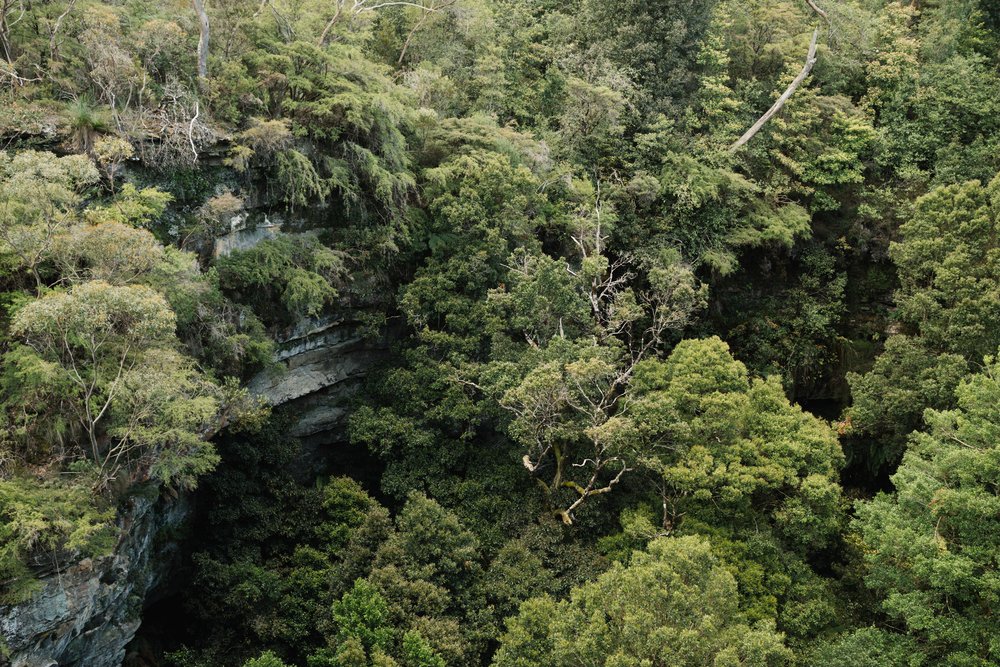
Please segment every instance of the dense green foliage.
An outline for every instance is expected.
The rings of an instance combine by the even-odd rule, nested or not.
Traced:
[[[692,537],[661,538],[651,543],[645,552],[638,552],[626,568],[618,564],[594,581],[574,590],[569,599],[557,603],[550,598],[536,598],[524,603],[503,637],[493,664],[498,667],[518,665],[637,665],[641,664],[777,666],[791,664],[792,654],[783,644],[783,638],[765,623],[752,628],[740,617],[736,581],[711,552],[708,542]]]
[[[29,598],[39,576],[112,550],[136,493],[165,502],[182,492],[196,499],[172,604],[183,619],[155,644],[178,666],[323,667],[806,665],[986,667],[999,664],[996,447],[1000,439],[1000,12],[987,0],[325,0],[218,0],[160,3],[57,0],[44,3],[0,3],[0,516],[0,605]],[[357,389],[336,444],[291,439],[296,408],[269,414],[246,390],[296,332],[315,332],[340,319],[363,320],[372,347],[390,347]],[[777,111],[742,143],[734,143],[778,100]],[[815,34],[816,62],[802,63]]]
[[[885,597],[882,606],[891,617],[902,620],[910,634],[926,644],[933,664],[992,664],[1000,659],[991,608],[996,604],[998,575],[996,555],[1000,549],[997,539],[997,451],[1000,428],[1000,369],[991,357],[986,359],[984,371],[963,381],[957,389],[957,409],[927,412],[928,431],[913,434],[900,468],[892,478],[897,492],[891,496],[883,494],[859,508],[857,523],[870,550],[865,557],[870,567],[865,581]]]

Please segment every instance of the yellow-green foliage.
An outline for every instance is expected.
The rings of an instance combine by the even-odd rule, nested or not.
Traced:
[[[482,667],[499,644],[496,664],[617,667],[803,665],[991,667],[998,663],[996,543],[994,362],[1000,337],[1000,10],[989,0],[413,0],[216,0],[203,2],[0,2],[0,492],[0,594],[11,600],[30,589],[30,573],[106,549],[115,498],[139,482],[177,492],[202,484],[193,584],[181,595],[197,615],[175,660],[186,665]],[[303,484],[288,423],[268,423],[240,385],[270,362],[278,332],[340,317],[374,323],[393,339],[380,366],[329,391],[354,390],[346,444],[329,462],[358,478]],[[846,499],[886,491],[900,458],[892,492],[859,505],[856,531],[845,528]],[[208,437],[244,414],[260,433],[221,433],[222,460]],[[254,234],[257,220],[268,222],[268,241],[225,255]],[[814,34],[817,57],[798,78]],[[747,144],[732,143],[764,117]]]
[[[24,478],[0,480],[0,602],[7,604],[16,603],[31,593],[36,583],[27,564],[59,569],[71,564],[83,557],[93,557],[107,554],[117,541],[117,529],[113,522],[115,513],[112,505],[94,500],[91,489],[96,477],[84,467],[79,473],[64,475],[62,479]]]

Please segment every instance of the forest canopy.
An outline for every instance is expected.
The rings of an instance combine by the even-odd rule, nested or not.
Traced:
[[[137,497],[163,507],[192,503],[184,529],[158,538],[179,545],[164,619],[140,598],[130,602],[142,650],[175,667],[703,666],[1000,667],[1000,489],[1000,10],[989,0],[183,0],[0,2],[0,607],[28,603],[54,572],[119,550]],[[300,354],[355,354],[326,439],[296,440],[303,405],[261,396],[262,379],[294,375]],[[348,322],[354,339],[324,353],[317,337]],[[346,380],[332,372],[317,380],[331,394]]]

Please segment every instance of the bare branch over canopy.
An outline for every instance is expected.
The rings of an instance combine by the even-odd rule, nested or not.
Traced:
[[[819,30],[818,28],[814,31],[804,66],[800,72],[769,110],[763,115],[735,142],[729,148],[729,153],[734,153],[752,139],[763,127],[769,120],[779,112],[803,82],[807,78],[816,62],[816,55]]]

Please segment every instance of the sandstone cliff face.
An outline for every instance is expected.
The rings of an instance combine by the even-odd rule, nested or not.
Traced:
[[[258,375],[248,384],[251,392],[265,397],[271,405],[288,406],[295,414],[295,424],[291,434],[307,442],[320,440],[326,443],[343,442],[343,428],[350,400],[373,364],[383,357],[388,346],[385,341],[367,339],[362,334],[362,325],[355,312],[313,320],[303,321],[279,341],[276,355],[277,367]]]
[[[182,499],[166,502],[134,496],[119,517],[120,541],[110,556],[84,560],[43,578],[40,589],[28,600],[15,606],[0,606],[0,637],[7,655],[0,663],[18,667],[118,667],[124,658],[125,648],[139,626],[143,602],[168,575],[178,549],[169,536],[184,520],[188,513],[188,504]]]
[[[184,498],[169,501],[134,498],[119,516],[121,539],[113,553],[105,558],[82,561],[43,578],[41,588],[30,600],[15,606],[0,606],[0,667],[119,667],[139,626],[143,608],[167,578],[179,548],[169,540],[170,534],[182,525],[189,512],[189,504]],[[306,448],[301,473],[305,478],[312,472],[309,467],[322,458],[315,450],[342,441],[349,402],[366,373],[388,348],[384,341],[370,341],[361,336],[361,323],[351,313],[303,322],[278,341],[277,367],[254,378],[249,387],[273,405],[288,405],[297,419],[292,434],[301,438]]]

